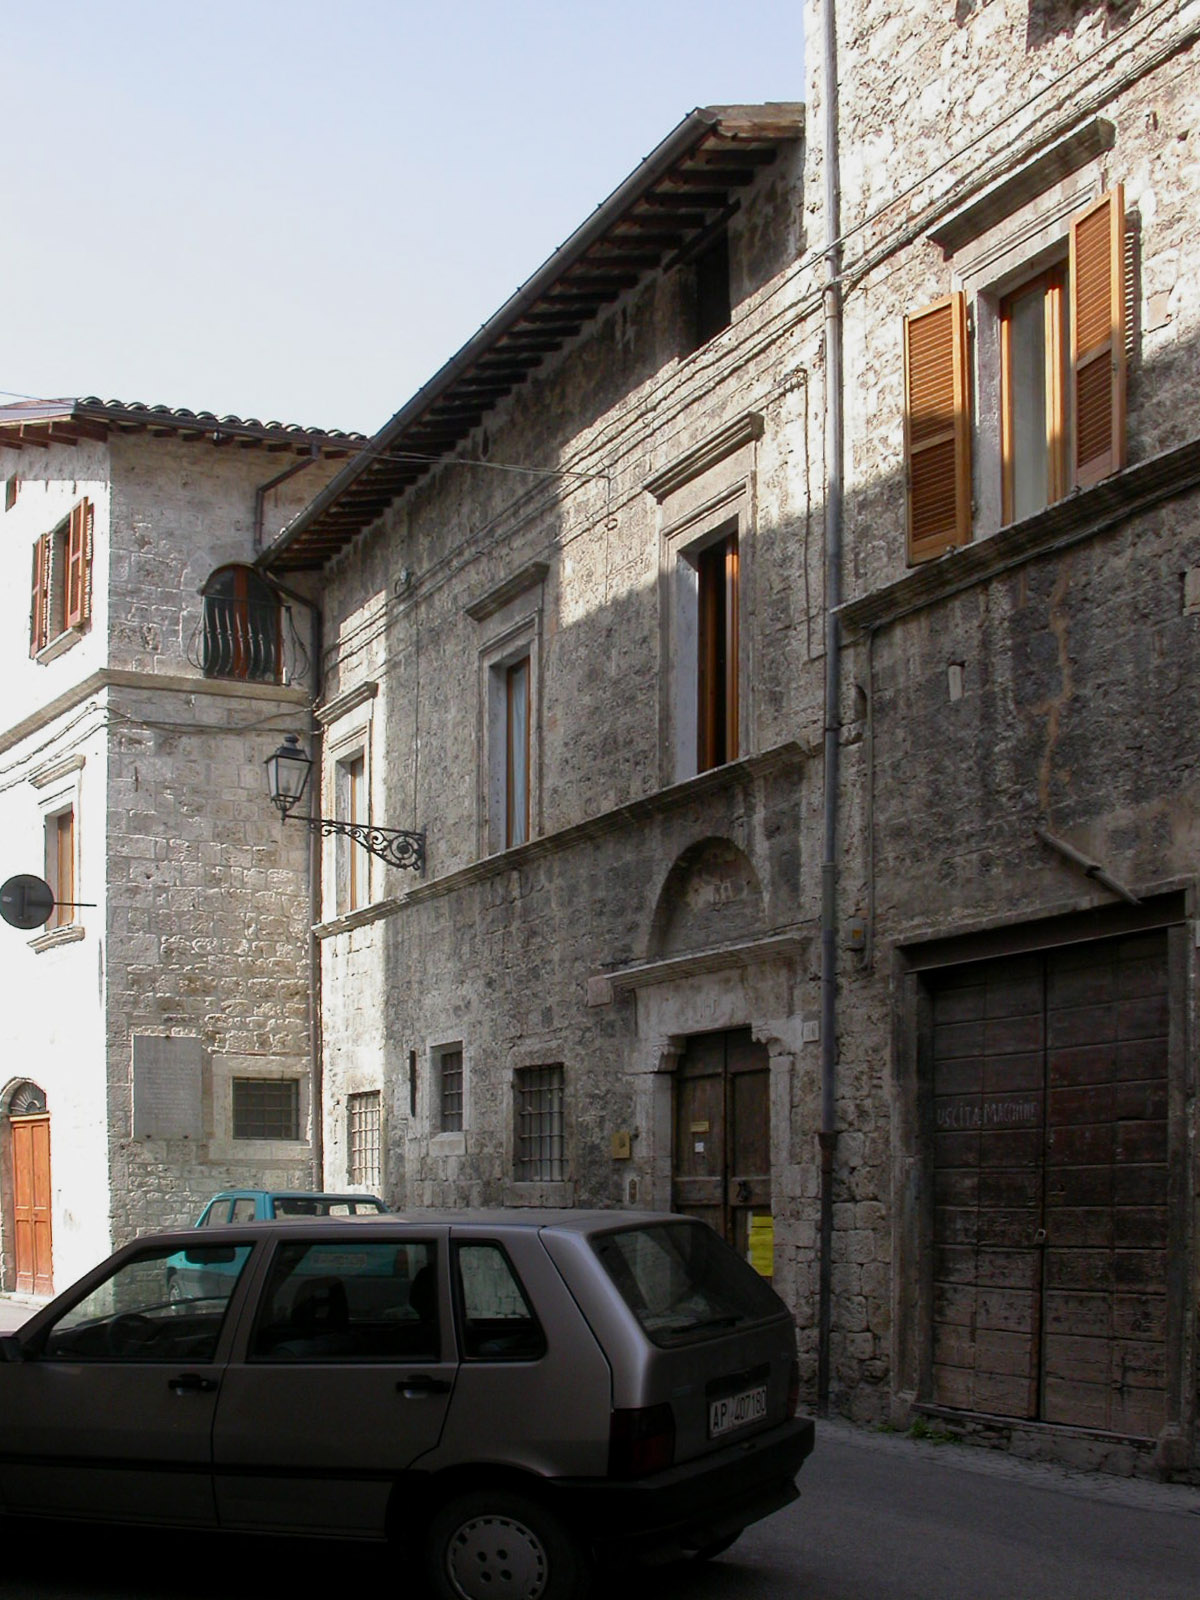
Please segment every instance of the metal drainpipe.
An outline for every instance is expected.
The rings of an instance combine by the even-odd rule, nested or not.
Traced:
[[[828,1415],[830,1390],[831,1276],[834,1165],[837,1139],[835,1092],[837,1053],[837,824],[840,741],[840,626],[836,611],[841,599],[843,468],[842,317],[840,276],[840,183],[838,147],[836,16],[834,0],[824,0],[822,70],[824,161],[824,207],[827,241],[825,256],[824,317],[826,441],[825,530],[825,651],[824,796],[821,926],[821,1118],[818,1139],[820,1158],[820,1229],[817,1404],[818,1416]]]

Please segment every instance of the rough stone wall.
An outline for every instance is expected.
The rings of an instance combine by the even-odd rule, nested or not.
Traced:
[[[1124,184],[1131,268],[1127,442],[1131,467],[1195,438],[1199,247],[1194,226],[1199,99],[1195,7],[964,0],[956,9],[872,4],[839,7],[839,94],[845,283],[846,593],[852,604],[845,667],[840,916],[873,911],[866,957],[844,956],[840,996],[833,1354],[836,1403],[858,1418],[907,1415],[894,1339],[914,1300],[919,1262],[892,1263],[913,1176],[902,1170],[896,1129],[904,1111],[896,952],[919,938],[950,937],[1113,904],[1115,897],[1036,841],[1034,824],[1044,824],[1142,895],[1193,880],[1198,827],[1195,746],[1185,708],[1196,700],[1194,573],[1200,538],[1193,494],[1176,493],[1150,514],[1121,517],[1064,550],[1014,558],[1010,570],[953,583],[950,554],[909,611],[899,587],[907,577],[903,429],[903,317],[961,286],[977,308],[986,249],[1037,218],[1039,197],[950,258],[927,234],[980,186],[1015,170],[1071,127],[1097,114],[1114,125],[1113,144],[1049,194]],[[998,534],[996,412],[979,359],[979,313],[972,310],[975,545]],[[805,184],[811,237],[821,239],[820,7],[810,7],[808,28],[810,164]],[[1185,1029],[1191,1029],[1195,975],[1188,969]],[[872,637],[854,627],[855,615],[876,621]]]
[[[372,870],[373,904],[340,919],[328,906],[322,936],[327,1183],[345,1181],[345,1095],[374,1087],[383,1091],[388,1199],[401,1204],[560,1203],[669,1206],[671,1195],[671,1070],[688,1034],[749,1025],[770,1054],[776,1279],[805,1330],[807,1373],[813,1373],[816,1045],[802,1026],[817,1013],[812,931],[819,905],[819,788],[810,761],[821,731],[821,534],[808,499],[814,447],[808,379],[812,333],[793,271],[802,246],[799,150],[783,155],[746,194],[731,233],[734,322],[707,347],[681,359],[682,313],[677,275],[659,276],[628,294],[491,416],[466,455],[536,470],[521,474],[444,466],[392,508],[326,576],[327,706],[373,682],[370,744],[374,816],[390,825],[425,829],[429,859],[424,883]],[[673,786],[664,530],[737,480],[749,483],[741,514],[744,764]],[[487,674],[506,638],[531,639],[536,668],[532,843],[500,855],[482,823],[488,762]],[[513,1183],[513,1072],[523,1065],[564,1064],[568,1171],[561,1185]],[[726,461],[659,505],[646,481],[752,411],[763,423]],[[733,842],[737,861],[694,893],[717,895],[705,915],[672,920],[673,869],[708,840]],[[465,1131],[439,1134],[433,1072],[437,1047],[462,1043],[466,1081]],[[715,970],[688,964],[698,945],[789,936],[786,952]],[[652,960],[681,963],[651,988],[610,987],[605,975]],[[546,570],[507,602],[488,598],[535,562]],[[631,1157],[613,1157],[612,1135],[631,1134]],[[762,892],[752,907],[733,903],[750,881]],[[325,729],[327,750],[339,738],[337,717]]]

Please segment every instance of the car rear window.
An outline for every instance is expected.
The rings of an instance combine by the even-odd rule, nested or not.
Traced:
[[[604,1268],[649,1338],[662,1347],[724,1335],[733,1329],[779,1315],[784,1306],[770,1286],[705,1224],[672,1222],[639,1226],[602,1235],[593,1240],[593,1247]]]
[[[278,1217],[344,1217],[354,1215],[379,1215],[386,1211],[386,1207],[378,1200],[347,1197],[305,1196],[293,1196],[275,1195],[272,1200],[274,1215]]]

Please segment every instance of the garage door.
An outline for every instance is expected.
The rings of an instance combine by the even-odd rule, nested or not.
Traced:
[[[1168,1015],[1166,933],[1156,932],[957,968],[931,983],[934,1122],[933,1398],[940,1404],[975,1411],[1154,1437],[1165,1421]]]

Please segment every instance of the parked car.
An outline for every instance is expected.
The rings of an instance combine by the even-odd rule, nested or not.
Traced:
[[[255,1531],[393,1538],[421,1563],[441,1600],[579,1600],[599,1558],[716,1554],[746,1526],[796,1498],[795,1476],[813,1446],[813,1422],[796,1416],[798,1380],[793,1319],[772,1288],[702,1222],[658,1213],[533,1212],[420,1213],[346,1221],[298,1219],[222,1227],[217,1237],[175,1232],[145,1237],[121,1249],[0,1343],[0,1500],[7,1511]],[[172,1300],[167,1275],[181,1255],[197,1271],[221,1269],[204,1295]]]

